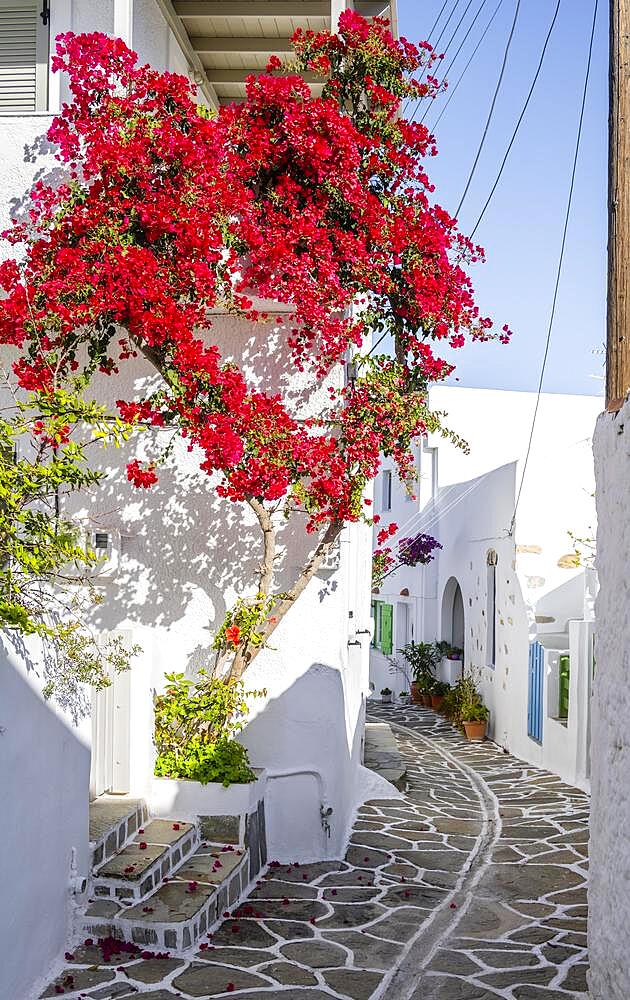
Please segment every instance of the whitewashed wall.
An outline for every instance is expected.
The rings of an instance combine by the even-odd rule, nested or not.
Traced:
[[[35,643],[25,648],[17,637],[3,636],[0,645],[0,800],[2,811],[2,849],[0,853],[0,927],[0,997],[15,1000],[26,997],[31,984],[45,973],[64,946],[70,927],[70,880],[74,850],[78,872],[86,872],[88,861],[88,790],[90,752],[84,736],[63,713],[41,697],[42,679],[36,668],[41,659]]]
[[[489,733],[494,740],[522,758],[553,770],[572,783],[588,788],[587,750],[584,744],[589,688],[581,631],[570,638],[569,621],[584,617],[584,572],[558,565],[562,557],[573,550],[568,531],[582,537],[594,533],[595,519],[591,437],[601,400],[597,397],[543,394],[514,531],[510,532],[535,405],[535,394],[436,386],[431,392],[431,407],[447,413],[446,424],[470,443],[469,456],[438,438],[429,440],[437,452],[422,451],[418,510],[396,490],[391,514],[381,516],[398,523],[400,536],[426,530],[445,546],[430,566],[401,570],[387,580],[379,597],[394,604],[394,635],[398,604],[409,603],[415,638],[454,640],[450,632],[450,593],[455,579],[461,588],[464,606],[466,667],[480,673],[483,695],[491,711]],[[528,649],[535,637],[550,646],[544,688],[542,746],[528,737],[527,729]],[[557,722],[554,678],[559,652],[572,648],[572,684],[568,725]],[[490,550],[497,552],[496,657],[494,668],[487,665],[487,557]],[[388,664],[378,652],[371,652],[371,679],[378,692],[388,675]],[[432,501],[430,483],[437,472],[438,493]],[[403,589],[409,590],[409,598],[400,596]]]
[[[628,499],[630,488],[630,403],[626,402],[618,415],[602,414],[599,419],[594,444],[597,487],[598,532],[597,541],[597,565],[600,587],[596,605],[597,637],[592,728],[592,794],[589,893],[589,923],[590,987],[593,1000],[626,1000],[630,995],[630,627],[628,582],[630,559],[630,519],[628,515]]]

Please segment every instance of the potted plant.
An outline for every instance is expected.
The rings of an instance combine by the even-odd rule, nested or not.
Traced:
[[[445,695],[449,692],[451,686],[447,683],[442,681],[436,681],[432,687],[430,696],[431,698],[431,706],[434,710],[439,711],[441,710]]]
[[[409,691],[404,690],[399,693],[398,698],[399,702],[403,705],[409,704],[410,699],[410,695]]]
[[[401,650],[410,667],[413,679],[411,686],[411,694],[413,702],[417,704],[430,704],[430,693],[435,681],[435,668],[439,660],[436,644],[423,642],[417,643],[412,641]]]
[[[392,704],[392,690],[386,687],[380,691],[381,696],[381,700],[383,704]]]
[[[489,715],[489,710],[485,705],[477,688],[474,680],[470,675],[463,678],[460,683],[459,718],[469,741],[483,741],[486,736],[487,722]]]
[[[440,679],[448,683],[452,686],[456,685],[463,673],[462,664],[463,654],[463,650],[446,641],[441,641],[436,643],[436,648],[440,665],[439,672]]]

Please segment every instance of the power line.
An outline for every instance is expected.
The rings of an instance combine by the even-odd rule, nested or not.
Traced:
[[[428,34],[427,39],[430,42],[431,37],[437,26],[441,18],[443,12],[447,5],[450,0],[444,0],[444,2]]]
[[[434,45],[432,46],[434,52],[436,50],[450,22],[460,3],[460,0],[455,0],[454,5]],[[419,97],[414,105],[414,109],[408,119],[412,121],[423,98]],[[444,4],[431,31],[433,31],[440,18],[446,4]],[[408,99],[404,107],[403,111],[405,114],[412,99]],[[471,1],[473,0],[469,0],[469,6]]]
[[[536,422],[539,409],[546,365],[549,351],[564,257],[578,161],[592,58],[593,46],[599,0],[595,0],[588,52],[588,56],[581,105],[571,178],[561,244],[550,317],[537,392],[536,403],[520,482],[510,527],[510,535],[514,531],[516,516],[522,492],[526,473],[531,451]]]
[[[453,16],[460,4],[460,0],[455,0],[455,4],[444,25],[433,47],[434,51],[438,47],[443,36]]]
[[[449,40],[445,45],[443,55],[445,56],[449,50],[474,0],[469,0]],[[467,31],[460,45],[454,58],[449,65],[448,69],[444,72],[442,80],[444,80],[452,64],[459,53],[469,34],[481,9],[487,0],[482,0],[481,7]],[[412,113],[409,118],[410,122],[414,119],[420,105],[427,98],[419,97],[416,102]],[[421,121],[424,122],[424,115]]]
[[[517,135],[536,85],[539,76],[542,68],[546,52],[558,15],[562,0],[558,0],[552,20],[546,36],[536,71],[524,104],[502,161],[496,178],[485,203],[470,236],[473,237],[480,224],[498,185],[512,147]]]
[[[500,73],[495,90],[487,120],[479,147],[472,167],[463,193],[458,206],[454,214],[456,219],[458,216],[473,179],[487,136],[489,128],[491,122],[503,79],[510,49],[516,26],[521,3],[521,0],[517,0],[513,19],[505,50]]]
[[[458,47],[456,52],[443,74],[442,82],[448,79],[448,76],[452,67],[457,59],[463,47],[470,35],[475,24],[487,2],[487,0],[482,0],[482,1],[474,17],[468,27]],[[423,122],[430,108],[428,108],[421,120],[421,124]],[[469,10],[467,6],[466,11]]]
[[[454,86],[449,89],[449,96],[439,115],[433,125],[430,131],[434,131],[442,118],[457,90],[490,28],[504,1],[500,0],[497,5],[472,52],[460,76]]]

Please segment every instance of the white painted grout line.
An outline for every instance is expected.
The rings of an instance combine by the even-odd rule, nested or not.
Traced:
[[[467,777],[477,796],[482,813],[482,826],[473,848],[454,888],[424,922],[417,933],[406,945],[398,963],[384,978],[371,1000],[408,1000],[417,986],[417,975],[431,960],[446,936],[450,935],[465,914],[472,899],[472,892],[491,863],[491,855],[502,831],[498,800],[486,783],[472,768],[460,761],[452,754],[415,730],[391,721],[390,726],[412,739],[420,741],[431,750],[439,754]],[[466,900],[455,910],[451,910],[451,904],[457,895],[460,899],[463,892]]]

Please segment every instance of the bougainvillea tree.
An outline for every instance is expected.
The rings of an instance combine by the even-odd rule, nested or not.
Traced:
[[[483,253],[458,231],[455,220],[434,202],[425,163],[436,151],[427,127],[400,116],[401,101],[436,92],[431,48],[393,39],[386,22],[343,13],[337,34],[300,32],[294,36],[295,59],[289,72],[272,59],[264,75],[248,78],[246,100],[211,113],[197,103],[189,80],[142,66],[121,41],[98,34],[60,36],[53,68],[67,72],[72,98],[47,131],[67,172],[66,184],[35,183],[29,219],[15,226],[8,237],[16,246],[15,259],[0,266],[0,340],[18,349],[14,372],[21,388],[52,398],[58,386],[86,387],[98,372],[116,379],[129,359],[142,355],[162,378],[158,390],[145,398],[119,398],[118,415],[138,432],[168,425],[186,438],[204,473],[221,475],[218,494],[233,504],[250,505],[261,528],[260,574],[216,631],[215,645],[238,678],[304,590],[348,522],[371,518],[365,488],[377,472],[381,453],[393,458],[404,481],[412,477],[411,441],[440,423],[427,407],[427,386],[453,369],[434,352],[440,342],[454,346],[495,336],[475,305],[466,267]],[[253,297],[283,306],[282,335],[296,371],[308,371],[328,385],[328,407],[302,420],[276,391],[258,380],[254,389],[236,362],[223,360],[214,340],[211,312],[225,311],[255,322],[266,322]],[[278,523],[298,512],[313,540],[310,555],[287,590],[278,594],[274,581]],[[160,463],[145,465],[136,460],[127,465],[127,477],[141,490],[158,480]],[[306,70],[322,75],[323,93],[315,98],[299,74]],[[369,347],[389,336],[392,351]]]

